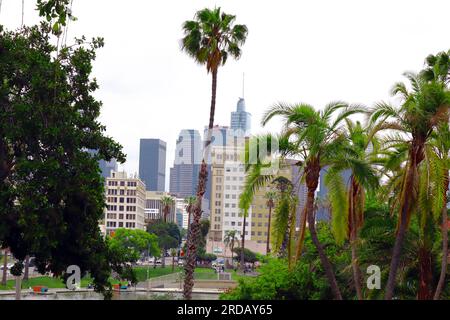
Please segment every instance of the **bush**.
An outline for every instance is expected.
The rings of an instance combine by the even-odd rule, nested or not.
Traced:
[[[245,262],[252,263],[256,263],[254,262],[258,261],[258,259],[257,254],[246,248],[244,248],[244,258]],[[239,247],[235,248],[234,247],[233,251],[235,254],[233,258],[237,261],[240,261],[242,249]]]

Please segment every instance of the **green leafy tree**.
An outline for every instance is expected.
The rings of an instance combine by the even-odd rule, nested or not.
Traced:
[[[76,20],[71,11],[71,0],[37,0],[37,10],[39,11],[39,15],[46,18],[47,22],[52,23],[52,32],[59,36],[61,32],[62,27],[67,25],[67,20]]]
[[[162,267],[165,268],[165,256],[167,251],[171,248],[176,248],[180,245],[181,241],[181,235],[180,231],[178,227],[175,223],[166,223],[159,221],[151,224],[147,227],[147,232],[156,235],[158,238],[158,244],[160,249],[160,253],[162,258]]]
[[[241,264],[250,263],[254,263],[259,260],[258,259],[256,253],[246,248],[242,249],[241,247],[237,247],[233,249],[233,252],[236,253],[236,257],[240,259],[241,263]],[[242,262],[242,256],[244,256],[244,260]]]
[[[140,259],[142,255],[146,252],[150,255],[153,255],[159,251],[157,236],[138,229],[134,230],[133,229],[117,228],[114,234],[108,241],[109,252],[112,257],[112,262],[114,269],[118,274],[121,279],[129,279],[133,284],[137,283],[137,277],[132,267],[133,263]]]
[[[110,285],[108,280],[111,270],[107,247],[98,227],[98,221],[104,216],[104,182],[97,163],[101,159],[108,160],[115,158],[122,162],[126,159],[120,145],[104,134],[105,128],[98,120],[102,104],[94,96],[98,86],[91,73],[97,50],[103,46],[103,40],[99,38],[87,43],[84,38],[77,40],[75,45],[63,48],[57,52],[56,47],[50,43],[51,26],[45,22],[39,26],[25,27],[16,32],[7,31],[0,25],[0,73],[2,77],[0,84],[0,203],[0,241],[4,247],[9,247],[13,255],[22,262],[26,255],[35,255],[38,272],[44,273],[49,271],[58,276],[64,274],[67,266],[77,264],[83,272],[89,271],[93,277],[96,290],[106,293]],[[87,150],[99,150],[94,157]]]
[[[206,190],[206,184],[208,172],[206,160],[210,153],[210,148],[216,103],[217,75],[219,67],[225,64],[229,56],[238,59],[241,55],[241,47],[244,43],[246,39],[248,30],[245,25],[234,24],[235,16],[221,12],[221,8],[208,9],[206,8],[196,12],[195,19],[184,22],[183,27],[184,36],[182,40],[182,50],[195,60],[198,64],[206,65],[207,72],[212,74],[212,88],[210,113],[207,138],[205,144],[203,158],[199,175],[199,180],[197,189],[196,202],[193,213],[192,235],[188,235],[188,247],[185,268],[185,272],[184,295],[185,299],[191,299],[192,289],[194,284],[193,275],[196,260],[195,255],[197,251],[195,240],[198,236],[199,230],[199,226],[202,210],[201,208],[203,196]]]
[[[116,229],[113,237],[109,241],[109,247],[112,252],[122,257],[122,261],[125,263],[129,262],[134,263],[141,258],[141,257],[146,251],[151,255],[153,255],[159,251],[158,242],[158,237],[143,230],[135,229],[137,230],[131,229],[120,228]]]

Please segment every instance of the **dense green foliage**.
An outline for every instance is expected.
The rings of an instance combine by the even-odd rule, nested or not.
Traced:
[[[259,260],[256,254],[256,253],[247,248],[244,248],[244,259],[245,263],[254,263]],[[242,260],[241,259],[242,249],[241,247],[237,247],[233,249],[233,251],[235,254],[236,255],[232,258],[238,261]]]
[[[83,272],[90,272],[94,278],[96,289],[102,292],[109,287],[108,280],[111,269],[109,262],[111,257],[98,227],[98,222],[104,216],[104,184],[98,165],[98,160],[115,158],[122,162],[126,159],[121,150],[121,146],[104,135],[105,127],[98,122],[102,103],[93,96],[98,86],[91,73],[97,50],[103,46],[103,39],[94,39],[88,43],[82,38],[73,46],[58,49],[51,42],[51,26],[45,22],[38,26],[26,27],[12,33],[0,26],[0,201],[0,241],[2,247],[9,247],[16,259],[23,260],[27,254],[35,256],[38,269],[43,273],[50,271],[57,275],[63,275],[68,265],[77,264]],[[95,156],[88,150],[98,150]]]
[[[112,258],[111,262],[120,279],[129,279],[133,284],[138,282],[138,278],[131,265],[141,258],[144,253],[151,255],[159,255],[158,237],[157,236],[138,229],[135,230],[120,228],[115,230],[114,235],[107,241]]]
[[[147,232],[151,234],[156,235],[158,240],[158,244],[161,250],[167,250],[171,248],[178,248],[179,244],[180,244],[182,239],[180,230],[177,224],[173,223],[167,223],[160,221],[150,224],[147,228]]]
[[[290,271],[286,259],[272,258],[266,258],[266,262],[258,269],[260,276],[240,279],[238,287],[230,292],[222,295],[221,299],[258,300],[268,300],[272,299],[283,300],[295,299],[310,300],[333,299],[331,291],[322,266],[318,257],[316,249],[308,235],[305,240],[305,248],[303,256]],[[361,231],[358,246],[360,254],[360,268],[365,271],[369,265],[378,265],[382,272],[382,285],[386,282],[389,269],[390,255],[395,238],[396,220],[391,216],[387,206],[369,198],[366,205],[365,215],[366,219],[364,227]],[[320,240],[325,249],[327,255],[335,267],[336,277],[344,299],[356,299],[351,271],[351,257],[347,243],[342,246],[336,245],[330,226],[324,222],[320,222],[317,227]],[[400,273],[398,284],[398,299],[415,299],[417,292],[418,263],[415,251],[418,239],[417,223],[412,222],[412,230],[405,243],[404,263]],[[383,299],[383,290],[368,290],[364,284],[363,294],[365,299]],[[435,240],[435,257],[438,257],[440,240],[438,236]],[[448,284],[442,298],[448,299],[450,292]],[[434,259],[435,263],[434,269],[438,268],[438,259]],[[364,283],[368,276],[364,271]]]

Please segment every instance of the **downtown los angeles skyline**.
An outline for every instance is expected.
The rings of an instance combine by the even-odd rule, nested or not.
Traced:
[[[446,10],[437,10],[444,1],[381,1],[363,4],[358,1],[317,1],[313,3],[302,1],[259,1],[257,7],[253,2],[225,1],[170,1],[159,3],[138,0],[128,1],[126,7],[119,1],[96,0],[87,2],[74,0],[73,13],[80,20],[69,25],[68,44],[74,36],[105,37],[106,46],[98,52],[93,72],[100,86],[98,97],[104,104],[100,120],[107,128],[107,133],[123,145],[128,160],[122,168],[131,174],[138,172],[139,138],[156,138],[167,142],[166,189],[169,190],[169,168],[173,165],[177,137],[181,129],[194,129],[202,133],[207,122],[210,94],[210,77],[205,70],[180,51],[181,27],[182,22],[193,17],[194,12],[204,7],[221,6],[224,11],[236,14],[238,22],[246,23],[250,31],[240,61],[230,61],[219,72],[217,107],[215,124],[229,126],[231,112],[235,110],[238,98],[242,96],[242,75],[245,71],[245,98],[248,112],[252,113],[252,133],[268,132],[280,128],[276,121],[266,129],[259,124],[263,112],[271,105],[281,99],[287,102],[306,102],[320,108],[329,101],[338,99],[371,105],[380,99],[388,100],[391,84],[402,79],[401,74],[406,70],[419,71],[426,55],[447,49],[442,41],[446,36]],[[21,24],[21,1],[3,0],[0,21],[11,30]],[[35,1],[25,0],[25,24],[30,25],[39,21],[34,9]],[[164,119],[172,119],[169,126]]]

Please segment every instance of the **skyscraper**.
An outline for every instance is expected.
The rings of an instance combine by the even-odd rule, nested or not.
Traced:
[[[239,98],[237,105],[236,111],[231,113],[231,119],[230,128],[234,133],[235,136],[249,136],[251,128],[251,114],[245,111],[245,101],[243,98]]]
[[[140,139],[139,173],[139,177],[145,182],[146,190],[151,191],[165,191],[165,181],[166,159],[166,142],[159,139]]]
[[[198,181],[198,177],[202,158],[202,142],[200,134],[197,130],[193,130],[183,129],[180,133],[176,143],[175,160],[174,165],[170,170],[170,193],[175,194],[179,197],[187,197],[195,194]]]

